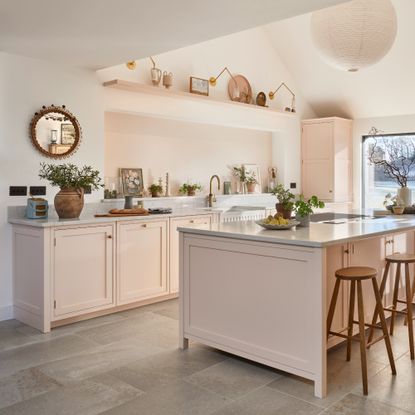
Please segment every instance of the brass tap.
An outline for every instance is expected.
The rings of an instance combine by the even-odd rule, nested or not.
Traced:
[[[213,195],[212,187],[213,179],[215,179],[216,177],[218,184],[218,190],[220,190],[220,179],[218,175],[213,175],[210,179],[210,188],[208,199],[208,207],[212,207],[214,202],[216,202],[216,199],[214,193]]]

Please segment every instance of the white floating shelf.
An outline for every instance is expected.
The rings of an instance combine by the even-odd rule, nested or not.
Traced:
[[[223,100],[176,90],[168,90],[164,88],[116,79],[104,83],[105,91],[105,105],[107,111],[134,113],[149,116],[182,120],[186,121],[270,131],[283,130],[286,123],[298,122],[298,116],[292,113],[251,104],[246,104],[229,100]]]

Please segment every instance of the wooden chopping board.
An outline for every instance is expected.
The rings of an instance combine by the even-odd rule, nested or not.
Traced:
[[[106,213],[108,214],[95,214],[94,216],[99,218],[100,217],[121,217],[138,216],[147,216],[150,214],[148,213],[140,213],[120,214],[122,213],[118,214]]]

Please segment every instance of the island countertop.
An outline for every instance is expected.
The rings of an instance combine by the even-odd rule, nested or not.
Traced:
[[[375,218],[366,218],[346,223],[328,224],[330,223],[311,223],[309,227],[297,227],[292,230],[265,230],[253,221],[241,222],[219,223],[208,225],[200,225],[189,227],[181,227],[177,229],[181,232],[209,236],[247,240],[280,244],[322,248],[328,246],[393,233],[415,230],[415,215],[410,215],[394,216],[390,216]]]

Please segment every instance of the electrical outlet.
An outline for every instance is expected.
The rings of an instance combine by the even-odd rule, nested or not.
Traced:
[[[296,182],[291,182],[290,185],[290,189],[296,189]]]
[[[27,186],[10,186],[9,189],[9,196],[27,196]]]
[[[42,196],[46,195],[46,186],[30,186],[29,190],[29,194],[30,194],[33,196]]]

